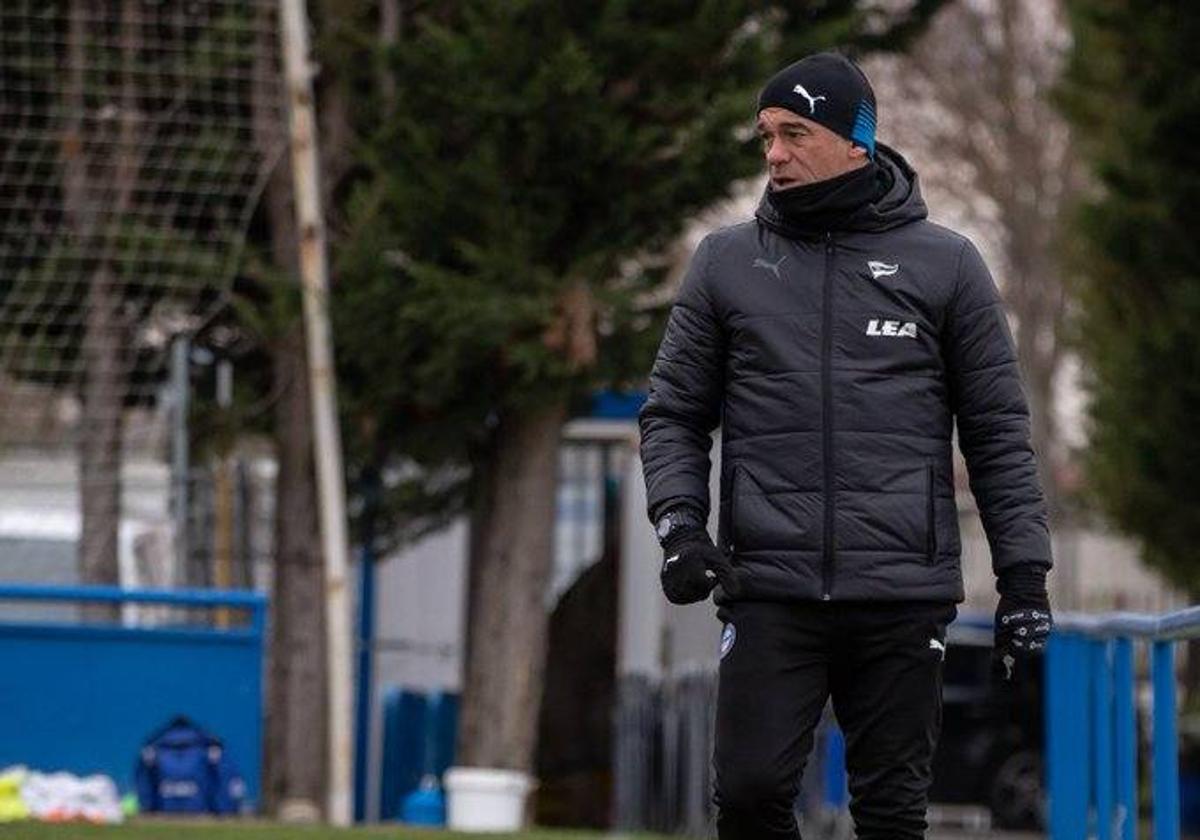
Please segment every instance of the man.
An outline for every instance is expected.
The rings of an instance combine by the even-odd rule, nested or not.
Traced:
[[[954,421],[997,573],[996,661],[1001,679],[1018,679],[1044,644],[1051,626],[1045,579],[1053,559],[1013,342],[997,289],[971,241],[927,219],[915,172],[898,152],[875,140],[875,97],[862,70],[838,53],[820,53],[788,66],[769,81],[758,100],[758,121],[770,182],[753,221],[711,233],[700,243],[669,318],[640,420],[649,514],[665,550],[661,586],[673,604],[700,601],[715,589],[722,635],[715,753],[717,824],[721,838],[799,839],[792,808],[815,725],[829,696],[846,739],[851,809],[859,838],[923,838],[932,756],[940,730],[945,629],[964,597],[950,445]],[[711,432],[723,428],[717,544],[707,536]]]

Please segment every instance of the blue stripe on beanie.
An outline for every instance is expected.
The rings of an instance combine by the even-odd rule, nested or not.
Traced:
[[[856,113],[855,120],[850,137],[853,142],[865,148],[873,159],[875,152],[876,118],[874,105],[868,100],[864,99],[859,102]]]

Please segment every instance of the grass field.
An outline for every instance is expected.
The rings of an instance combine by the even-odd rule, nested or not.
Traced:
[[[0,839],[9,840],[293,840],[420,840],[477,840],[482,835],[411,829],[400,826],[341,829],[305,826],[216,822],[135,821],[119,826],[96,826],[73,824],[49,824],[28,822],[0,824]],[[621,835],[584,832],[543,830],[517,834],[493,834],[487,836],[496,840],[599,840],[603,838],[620,838],[624,840],[654,840],[652,834]]]

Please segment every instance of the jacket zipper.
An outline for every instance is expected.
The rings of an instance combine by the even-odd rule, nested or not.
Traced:
[[[729,553],[735,553],[736,549],[735,537],[737,518],[738,480],[741,470],[740,465],[734,467],[730,488],[730,503],[727,541]]]
[[[824,465],[824,499],[825,521],[823,547],[822,586],[822,600],[830,601],[833,575],[834,549],[834,498],[833,475],[832,382],[831,370],[833,319],[833,278],[834,244],[832,233],[827,231],[825,248],[826,252],[824,286],[822,372],[822,386],[823,408],[822,413]]]
[[[936,563],[937,553],[936,521],[934,487],[934,467],[932,462],[927,462],[926,467],[927,520],[927,560],[930,565]]]

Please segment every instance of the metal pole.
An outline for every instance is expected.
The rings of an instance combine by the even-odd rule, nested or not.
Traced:
[[[1137,798],[1137,738],[1135,708],[1134,645],[1130,638],[1122,638],[1115,641],[1114,668],[1114,695],[1116,785],[1118,820],[1116,835],[1120,840],[1136,840],[1138,815]]]
[[[327,819],[337,827],[351,824],[352,786],[352,723],[351,692],[353,673],[349,601],[347,582],[348,551],[341,444],[335,406],[335,381],[327,307],[328,285],[324,223],[321,214],[316,132],[306,16],[303,0],[280,0],[281,32],[287,87],[289,130],[299,246],[307,352],[311,394],[320,525],[325,565],[325,611],[328,657],[329,753],[330,759]]]
[[[360,559],[359,621],[358,634],[358,671],[356,709],[354,816],[356,823],[366,820],[368,776],[369,741],[373,687],[372,670],[372,648],[374,629],[374,593],[375,559],[372,545],[364,541],[359,553]]]
[[[1087,823],[1090,786],[1089,683],[1087,641],[1081,637],[1056,631],[1050,638],[1044,663],[1046,686],[1045,698],[1046,720],[1045,727],[1050,830],[1052,840],[1085,840],[1088,834]]]
[[[214,476],[214,555],[213,578],[216,589],[229,589],[232,585],[233,517],[232,459],[230,441],[222,434]],[[224,421],[232,404],[232,363],[227,359],[220,359],[215,370],[217,375],[216,400]],[[225,607],[215,612],[215,624],[222,628],[231,626],[231,611]]]
[[[1106,640],[1089,640],[1090,656],[1092,704],[1093,782],[1093,799],[1096,811],[1096,840],[1112,840],[1113,816],[1113,738],[1111,641]]]
[[[1174,642],[1162,640],[1151,643],[1151,671],[1153,686],[1153,736],[1152,757],[1153,813],[1153,840],[1180,840],[1180,815],[1177,716],[1175,692],[1176,688],[1174,668]]]
[[[375,527],[380,489],[378,473],[371,468],[366,474],[362,489],[364,505],[361,518],[362,526],[362,541],[359,553],[360,561],[360,585],[358,611],[357,690],[355,720],[354,818],[357,823],[367,819],[369,738],[373,695],[373,650],[375,630]]]
[[[189,547],[188,534],[189,489],[188,480],[189,463],[188,442],[189,382],[188,378],[190,342],[186,335],[176,335],[171,348],[172,428],[172,475],[174,487],[175,550],[176,564],[173,582],[177,585],[189,586],[195,583],[190,573],[188,558]]]

